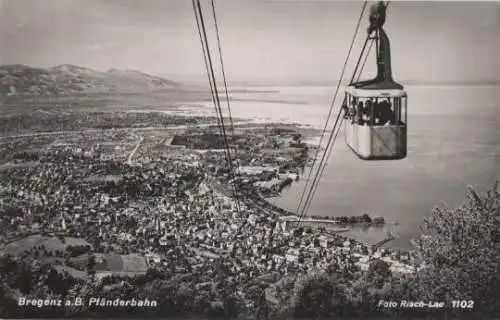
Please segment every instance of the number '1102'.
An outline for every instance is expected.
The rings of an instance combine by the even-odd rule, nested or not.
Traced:
[[[454,308],[473,308],[474,304],[474,301],[472,300],[453,300],[451,301],[453,309]]]

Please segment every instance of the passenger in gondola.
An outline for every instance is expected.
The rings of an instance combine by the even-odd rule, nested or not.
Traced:
[[[390,102],[391,101],[387,101],[388,105],[388,124],[393,125],[397,124],[396,123],[396,115],[392,105]]]
[[[350,113],[349,116],[353,124],[355,123],[358,116],[358,113],[356,108],[354,107],[349,109]]]
[[[349,109],[346,102],[345,101],[342,105],[343,117],[344,119],[348,119],[349,117]]]
[[[364,110],[363,102],[361,101],[360,101],[356,104],[355,104],[353,109],[355,113],[354,115],[353,122],[361,125],[364,124],[361,122],[363,122],[362,118]]]
[[[375,109],[376,107],[375,113],[378,120],[377,121],[377,125],[380,125],[393,124],[394,120],[394,113],[391,108],[391,104],[389,100],[384,100],[377,104],[376,105]]]
[[[375,101],[373,105],[374,125],[381,125],[383,118],[382,111],[383,105],[377,101]]]
[[[382,101],[382,112],[383,120],[382,125],[391,124],[393,124],[394,120],[394,112],[392,111],[392,107],[391,103],[388,98],[387,100]]]
[[[356,101],[357,101],[354,97],[351,102],[351,103],[348,108],[349,108],[349,121],[350,119],[352,123],[354,123],[357,112],[356,111]]]
[[[363,116],[363,120],[364,124],[371,125],[373,124],[372,114],[373,114],[374,103],[373,103],[372,99],[368,99],[365,104]]]

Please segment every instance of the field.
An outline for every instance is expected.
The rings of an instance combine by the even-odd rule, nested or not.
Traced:
[[[54,252],[58,250],[65,251],[68,246],[88,246],[93,247],[88,242],[80,238],[68,237],[64,237],[64,244],[58,237],[45,236],[37,234],[28,236],[22,239],[11,242],[6,245],[3,250],[4,252],[16,255],[28,250],[30,250],[38,246],[43,246],[47,249],[45,250]]]
[[[138,273],[146,272],[148,267],[145,259],[143,256],[136,254],[123,255],[115,254],[96,254],[96,272],[104,272],[121,273],[125,272]]]
[[[70,267],[58,265],[57,265],[53,267],[61,273],[66,272],[72,276],[73,277],[79,279],[86,280],[88,279],[88,275],[87,272],[78,270]]]
[[[146,261],[144,257],[137,254],[131,254],[127,255],[122,255],[122,270],[126,272],[144,272],[146,271],[148,267]]]

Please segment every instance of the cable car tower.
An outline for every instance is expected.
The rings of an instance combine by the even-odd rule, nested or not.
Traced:
[[[406,158],[407,152],[407,95],[402,85],[394,81],[392,77],[390,46],[390,41],[383,27],[385,23],[387,4],[381,1],[371,6],[370,23],[366,40],[356,67],[355,74],[365,51],[366,45],[369,40],[375,41],[376,47],[376,54],[377,74],[375,78],[370,80],[351,82],[347,88],[343,107],[346,121],[345,132],[345,141],[348,146],[361,160],[394,160]]]

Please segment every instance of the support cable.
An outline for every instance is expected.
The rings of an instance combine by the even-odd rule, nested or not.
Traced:
[[[228,141],[219,97],[213,67],[204,21],[200,3],[199,0],[193,0],[192,2],[195,15],[196,21],[204,58],[205,65],[209,82],[211,94],[217,116],[217,121],[219,128],[219,130],[224,139],[226,160],[228,164],[230,172],[233,173],[233,165]],[[238,202],[237,209],[240,213],[240,207]]]
[[[228,89],[224,66],[220,36],[218,25],[214,0],[211,0],[211,4],[214,21],[215,28],[217,39],[219,57],[223,79],[229,119],[230,124],[231,136],[231,140],[234,153],[235,157],[235,161],[237,166],[236,174],[233,169],[232,173],[234,182],[233,181],[233,186],[235,194],[238,211],[240,211],[240,190],[237,190],[235,183],[235,174],[239,178],[241,177],[240,172],[240,163],[238,157],[237,149],[235,145],[234,123],[233,122],[230,104],[230,100],[228,92]]]
[[[363,15],[367,5],[367,1],[365,0],[362,7],[351,42],[346,59],[344,63],[340,78],[337,84],[336,90],[332,100],[327,118],[323,132],[320,139],[319,146],[316,153],[310,173],[311,174],[314,168],[314,164],[317,160],[317,156],[321,148],[321,144],[327,130],[326,130],[331,117],[332,112],[335,105],[336,98],[338,94],[339,89],[343,79],[344,75],[357,35]],[[320,170],[324,163],[327,152],[332,142],[334,136],[336,136],[335,132],[340,118],[342,113],[342,109],[340,109],[336,119],[332,130],[324,153],[321,159],[320,164],[313,180],[305,201],[304,205],[300,213],[299,218],[299,223],[304,215],[312,196],[312,190],[315,189],[314,185],[317,184]],[[307,183],[302,195],[301,200],[297,209],[297,213],[299,213],[305,191]],[[311,178],[309,174],[307,181]]]
[[[337,131],[332,130],[328,144],[327,149],[323,155],[324,158],[326,154],[326,161],[322,162],[319,169],[318,169],[319,177],[317,181],[311,189],[312,196],[309,199],[313,198],[319,184],[319,181],[324,172],[324,171],[329,160],[333,149],[333,145],[340,131],[340,126]],[[351,80],[349,84],[352,84],[356,75],[357,70],[360,62],[364,53],[365,48],[368,40],[370,39],[369,34],[364,45],[360,56]],[[357,80],[358,82],[361,75],[364,68],[374,41],[373,38],[370,45],[366,56],[360,70]],[[304,209],[299,219],[299,222],[309,209],[311,204],[311,199],[305,206]],[[342,112],[340,111],[336,121],[338,121]],[[389,6],[390,2],[387,2],[387,7]],[[346,98],[345,96],[344,103],[345,103]],[[331,144],[332,139],[333,137],[333,141]],[[359,28],[359,22],[358,25]]]

